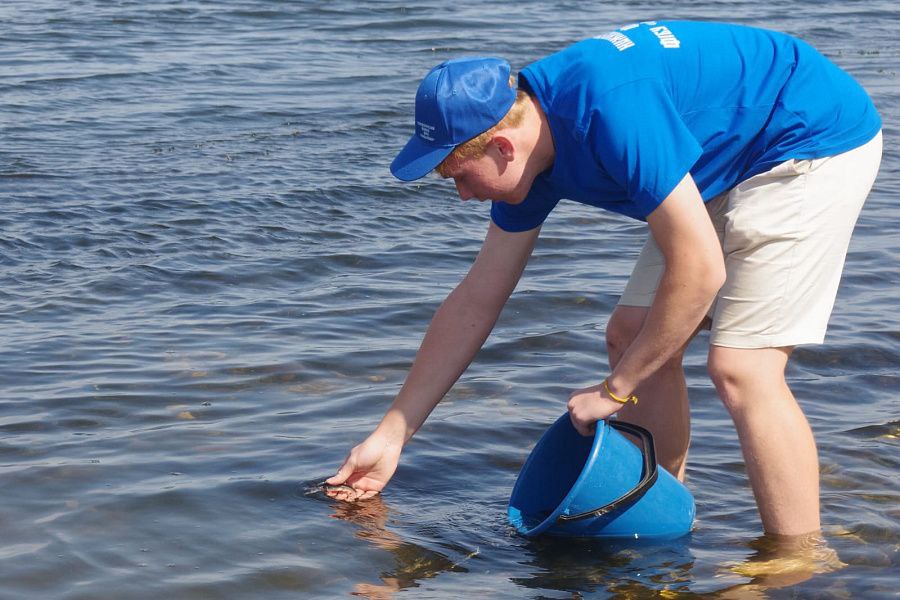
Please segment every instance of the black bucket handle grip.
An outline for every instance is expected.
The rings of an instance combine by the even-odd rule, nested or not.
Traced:
[[[651,433],[646,429],[637,425],[620,421],[611,420],[607,422],[609,426],[637,437],[641,440],[643,462],[642,477],[636,486],[618,498],[607,504],[591,510],[571,515],[561,514],[557,517],[557,521],[563,523],[581,520],[592,517],[599,517],[625,507],[629,507],[639,500],[652,486],[658,478],[658,466],[655,449],[655,444]]]

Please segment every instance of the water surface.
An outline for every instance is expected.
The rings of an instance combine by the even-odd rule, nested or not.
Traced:
[[[0,336],[0,598],[275,598],[367,596],[536,598],[685,596],[750,597],[896,597],[900,511],[898,507],[898,291],[900,160],[895,145],[900,104],[894,2],[618,2],[420,3],[378,2],[59,2],[15,0],[0,6]],[[505,522],[506,501],[519,468],[540,434],[564,410],[569,391],[596,382],[607,367],[602,332],[646,232],[641,224],[574,204],[561,206],[548,220],[528,270],[481,354],[405,451],[400,469],[383,497],[350,506],[305,493],[305,483],[332,473],[351,446],[366,436],[398,390],[433,311],[469,267],[487,227],[488,206],[456,201],[451,184],[431,179],[401,185],[386,167],[411,130],[413,93],[420,77],[439,60],[465,54],[500,54],[518,68],[569,43],[634,21],[658,18],[727,20],[784,30],[811,42],[866,85],[885,120],[886,151],[881,174],[859,221],[825,346],[798,349],[789,376],[820,443],[824,532],[835,557],[773,548],[762,535],[733,429],[705,374],[705,339],[696,340],[686,359],[695,428],[687,479],[699,512],[693,535],[677,544],[641,547],[523,540]]]

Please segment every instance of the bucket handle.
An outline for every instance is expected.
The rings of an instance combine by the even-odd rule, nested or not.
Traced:
[[[658,479],[658,465],[656,457],[654,440],[650,432],[646,429],[637,425],[620,421],[607,421],[608,425],[614,428],[638,437],[642,443],[642,453],[643,461],[642,478],[635,487],[611,502],[595,509],[571,515],[561,514],[557,517],[557,522],[569,522],[581,520],[592,517],[599,517],[625,507],[629,507],[640,499]]]

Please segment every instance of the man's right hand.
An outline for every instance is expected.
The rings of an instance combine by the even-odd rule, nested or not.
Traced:
[[[367,499],[379,493],[386,485],[396,470],[402,448],[402,440],[397,440],[376,430],[365,441],[353,448],[336,474],[324,482],[329,486],[342,486],[324,490],[328,496],[341,500],[352,501]]]

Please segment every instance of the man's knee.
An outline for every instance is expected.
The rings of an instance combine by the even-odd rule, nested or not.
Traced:
[[[606,329],[606,344],[610,362],[613,367],[631,344],[640,331],[647,314],[648,308],[624,306],[617,306],[611,316]]]
[[[748,402],[755,402],[764,390],[772,390],[786,385],[784,381],[784,370],[792,348],[739,349],[711,346],[707,363],[707,369],[721,399],[732,415],[744,409]]]

